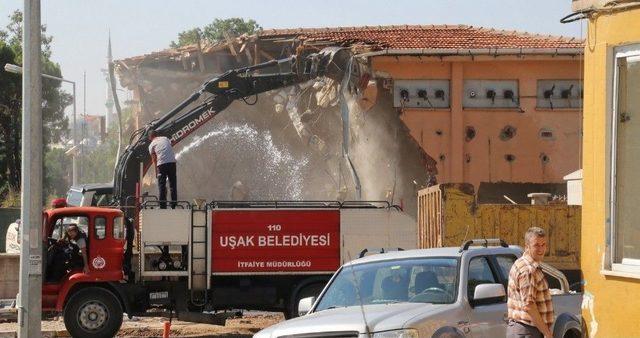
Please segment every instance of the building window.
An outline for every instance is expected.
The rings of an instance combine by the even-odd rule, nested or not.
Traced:
[[[636,209],[640,203],[640,143],[640,44],[615,49],[614,67],[612,128],[611,169],[611,194],[610,198],[611,222],[611,268],[620,272],[640,273],[640,223],[637,216]]]
[[[395,80],[393,92],[394,94],[394,107],[399,108],[415,108],[438,109],[446,109],[450,107],[450,80],[426,79],[421,80]]]
[[[509,109],[511,110],[520,108],[520,100],[517,80],[476,80],[471,79],[463,81],[463,91],[462,103],[464,109]]]
[[[536,109],[581,109],[583,105],[583,86],[581,81],[576,79],[572,80],[547,79],[545,80],[537,80],[537,94]]]

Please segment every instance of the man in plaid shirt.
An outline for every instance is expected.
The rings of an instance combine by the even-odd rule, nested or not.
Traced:
[[[553,337],[551,330],[554,318],[553,306],[548,284],[540,266],[547,249],[546,235],[544,230],[538,227],[530,227],[525,234],[525,251],[522,257],[515,261],[510,271],[508,286],[508,312],[509,324],[507,330],[507,337]]]

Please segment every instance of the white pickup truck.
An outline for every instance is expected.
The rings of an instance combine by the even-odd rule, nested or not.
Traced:
[[[294,338],[337,337],[411,338],[424,337],[505,337],[507,323],[506,288],[510,267],[522,253],[522,248],[515,246],[509,246],[501,240],[472,240],[457,248],[453,247],[402,251],[367,256],[345,264],[334,275],[317,299],[308,298],[300,300],[299,311],[309,310],[306,315],[277,324],[258,332],[254,338],[290,337]],[[551,287],[556,318],[553,330],[554,337],[582,337],[583,329],[580,308],[582,295],[570,292],[567,280],[561,272],[547,265],[542,266]]]

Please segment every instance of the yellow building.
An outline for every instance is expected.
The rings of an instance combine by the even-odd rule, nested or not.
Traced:
[[[588,33],[585,45],[583,173],[583,214],[581,250],[581,267],[584,274],[585,288],[583,304],[583,314],[590,337],[640,337],[640,230],[637,213],[640,197],[640,4],[635,1],[573,0],[574,18],[587,17]]]

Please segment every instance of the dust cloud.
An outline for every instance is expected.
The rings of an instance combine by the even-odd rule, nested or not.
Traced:
[[[405,211],[415,217],[417,212],[417,192],[428,185],[433,179],[433,173],[427,168],[434,167],[433,160],[428,157],[411,137],[407,128],[400,118],[399,114],[393,107],[391,94],[379,86],[376,104],[369,111],[363,111],[357,102],[358,96],[346,96],[349,107],[350,135],[350,156],[361,182],[362,196],[363,200],[381,200],[388,201],[393,204],[402,205]]]
[[[321,79],[259,95],[257,104],[250,106],[240,102],[235,102],[211,121],[175,146],[178,162],[178,198],[189,201],[195,198],[203,198],[209,201],[238,199],[233,190],[241,186],[243,198],[251,200],[354,200],[358,198],[357,186],[343,152],[343,121],[340,108],[340,83],[329,79]],[[345,96],[349,116],[348,131],[348,153],[359,181],[362,200],[388,201],[392,204],[402,205],[409,214],[415,217],[417,212],[416,195],[419,189],[425,187],[432,177],[432,161],[412,138],[392,103],[391,93],[373,79],[369,84],[377,93],[373,106],[367,109],[362,106],[362,93],[347,92]],[[169,90],[157,91],[162,93],[162,100],[178,102],[184,98],[185,86],[174,86]],[[147,174],[142,190],[157,195],[154,178]]]

